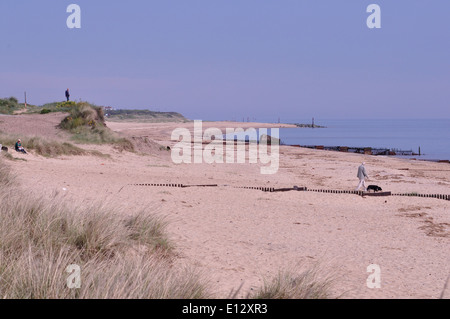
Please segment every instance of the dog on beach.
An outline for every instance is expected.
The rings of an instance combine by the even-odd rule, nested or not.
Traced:
[[[371,191],[372,190],[374,192],[382,191],[382,188],[376,185],[370,185],[367,187],[367,191]]]

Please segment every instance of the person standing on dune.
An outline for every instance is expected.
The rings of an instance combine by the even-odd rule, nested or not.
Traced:
[[[367,192],[367,188],[365,184],[365,180],[366,178],[369,179],[369,175],[368,177],[364,164],[365,166],[365,162],[363,162],[359,167],[358,169],[357,176],[359,179],[359,183],[355,191],[358,191],[362,186],[365,192],[366,190]]]
[[[70,97],[69,88],[65,91],[65,95],[68,102]]]

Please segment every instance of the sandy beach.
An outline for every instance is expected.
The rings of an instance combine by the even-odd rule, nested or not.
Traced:
[[[275,175],[260,174],[261,163],[197,164],[174,164],[167,146],[173,148],[176,142],[171,140],[171,133],[177,128],[193,129],[193,123],[141,123],[107,122],[108,127],[138,144],[136,153],[121,152],[109,146],[81,145],[87,149],[96,149],[111,157],[85,156],[65,156],[49,158],[34,155],[12,154],[27,161],[10,162],[23,188],[33,194],[51,194],[57,191],[69,200],[77,203],[108,202],[123,207],[124,213],[146,207],[166,217],[169,222],[168,232],[176,246],[177,261],[189,267],[196,267],[209,279],[217,298],[224,298],[242,285],[237,297],[241,298],[283,269],[297,270],[319,267],[325,276],[330,275],[335,279],[333,294],[342,298],[439,298],[450,273],[450,201],[432,198],[390,196],[384,197],[359,196],[354,194],[331,194],[308,191],[266,192],[241,187],[260,187],[287,188],[295,186],[314,189],[352,190],[359,184],[355,173],[363,160],[370,178],[369,182],[394,193],[450,194],[450,164],[440,163],[281,146],[279,169]],[[61,120],[60,115],[23,115],[0,118],[0,130],[19,134],[38,135],[47,139],[61,139],[66,136],[53,126]],[[203,122],[203,128],[214,127],[224,130],[231,127],[249,128],[287,127],[291,125],[279,124],[228,122]],[[372,264],[380,265],[381,272],[381,288],[369,288],[367,267]],[[134,186],[131,184],[173,184],[196,185],[218,184],[216,187],[194,187]],[[446,290],[443,298],[450,298],[450,290]],[[36,122],[35,116],[46,119]]]

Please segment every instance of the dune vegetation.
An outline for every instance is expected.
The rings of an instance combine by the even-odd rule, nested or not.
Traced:
[[[131,141],[118,135],[106,126],[103,112],[103,108],[86,102],[69,102],[50,103],[38,108],[30,108],[29,113],[47,114],[54,112],[69,113],[58,126],[70,134],[70,141],[59,141],[44,139],[38,136],[21,136],[22,144],[25,149],[34,151],[38,155],[49,157],[54,157],[64,155],[94,155],[101,156],[105,155],[97,151],[87,151],[73,144],[108,144],[120,151],[125,151],[134,152],[134,146]],[[11,98],[8,100],[1,100],[10,104],[4,104],[4,114],[11,114],[20,107],[15,98]],[[0,132],[0,143],[12,149],[15,144],[16,138],[4,132]]]
[[[149,122],[153,123],[162,122],[188,122],[189,120],[179,113],[175,112],[160,112],[148,110],[130,109],[120,109],[118,110],[109,110],[107,115],[108,121],[121,122]]]
[[[53,140],[49,140],[36,136],[29,137],[28,135],[21,138],[22,146],[28,151],[33,151],[37,155],[48,157],[55,157],[64,155],[73,156],[77,156],[92,155],[102,157],[107,157],[107,155],[95,150],[85,150],[69,142],[62,142]],[[15,159],[11,154],[11,150],[14,150],[14,146],[17,140],[15,136],[0,132],[0,140],[3,145],[10,148],[10,152],[4,154],[5,157],[9,159]]]
[[[19,103],[17,98],[13,97],[9,97],[11,98],[4,98],[0,99],[0,114],[14,114],[14,112],[25,108],[25,106],[24,105]]]
[[[121,137],[106,126],[103,108],[84,102],[76,103],[70,108],[68,116],[64,118],[59,127],[71,133],[73,141],[83,144],[113,144],[118,150],[134,151],[134,147],[132,142],[125,138]]]
[[[292,271],[282,271],[276,276],[268,280],[265,278],[263,286],[250,293],[249,298],[256,299],[324,299],[333,298],[333,294],[331,293],[331,289],[334,283],[334,278],[330,276],[322,278],[322,272],[316,267],[311,267],[299,273]]]
[[[91,204],[69,205],[56,194],[52,194],[51,198],[24,196],[8,166],[0,159],[0,259],[0,298],[10,298],[14,299],[31,298],[43,299],[52,298],[152,298],[168,298],[185,299],[210,297],[206,283],[198,273],[190,269],[178,267],[173,262],[173,244],[165,231],[166,223],[163,217],[155,215],[150,211],[129,212],[126,216],[117,209],[101,204]],[[71,285],[70,265],[79,267],[81,284],[78,288]]]

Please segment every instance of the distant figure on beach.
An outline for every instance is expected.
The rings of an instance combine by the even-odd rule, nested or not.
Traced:
[[[69,88],[65,91],[65,95],[68,102],[70,97]]]
[[[365,184],[365,180],[366,178],[369,179],[369,175],[368,177],[364,164],[365,166],[365,162],[363,162],[359,167],[358,169],[357,176],[359,178],[359,182],[358,187],[354,190],[358,191],[362,186],[365,192],[366,190],[367,192],[367,188]]]
[[[23,152],[21,153],[27,154],[27,153],[24,148],[23,148],[21,143],[21,139],[17,139],[19,140],[15,143],[15,150],[18,152]]]

